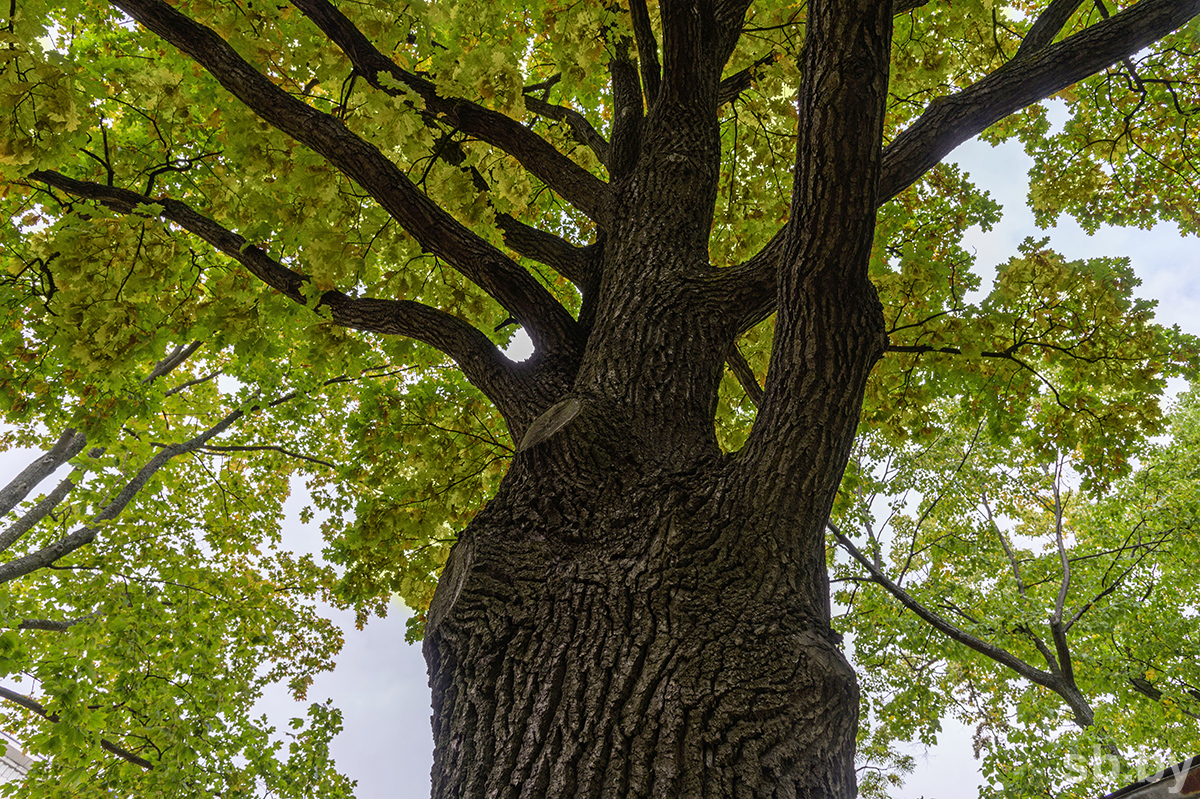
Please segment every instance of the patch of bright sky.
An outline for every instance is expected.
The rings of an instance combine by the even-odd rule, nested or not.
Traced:
[[[531,340],[527,333],[521,328],[515,332],[507,347],[503,350],[506,356],[511,360],[515,362],[520,362],[529,358],[533,353],[533,345]]]

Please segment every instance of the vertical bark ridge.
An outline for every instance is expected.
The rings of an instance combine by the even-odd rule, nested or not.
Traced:
[[[613,257],[640,255],[640,270],[633,263],[606,271],[597,308],[597,321],[590,334],[574,390],[612,419],[612,428],[620,438],[654,451],[670,453],[686,462],[702,453],[710,455],[718,452],[713,423],[724,357],[732,340],[720,315],[709,311],[716,302],[698,282],[690,286],[683,274],[690,265],[681,260],[669,241],[660,243],[651,236],[638,236],[630,249],[616,248]]]

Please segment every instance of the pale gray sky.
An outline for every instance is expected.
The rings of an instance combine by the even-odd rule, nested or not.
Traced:
[[[429,695],[420,647],[404,643],[404,608],[396,607],[390,618],[372,620],[363,631],[355,631],[351,613],[337,616],[347,635],[337,670],[318,678],[308,694],[315,701],[331,699],[344,711],[345,730],[334,743],[334,754],[344,771],[358,781],[358,799],[423,799],[428,796],[431,747]],[[1090,238],[1069,220],[1046,234],[1036,229],[1024,201],[1029,160],[1015,143],[994,148],[972,141],[951,155],[1006,208],[1003,221],[990,233],[970,232],[967,243],[977,251],[980,268],[990,268],[1016,254],[1016,245],[1026,236],[1051,235],[1052,246],[1067,257],[1128,256],[1144,282],[1140,295],[1160,301],[1159,319],[1200,335],[1200,250],[1194,238],[1183,240],[1173,228],[1164,225],[1151,231],[1107,229]],[[919,766],[901,794],[902,799],[956,799],[974,794],[967,787],[978,783],[978,767],[972,756],[969,729],[947,722],[941,743],[928,751],[914,746]],[[287,542],[296,550],[318,552],[321,547],[316,524],[302,525],[297,518],[304,496],[295,496],[288,502]],[[282,728],[290,716],[303,716],[305,711],[280,689],[266,697],[261,708]],[[0,455],[0,485],[27,463],[28,454],[4,453]]]

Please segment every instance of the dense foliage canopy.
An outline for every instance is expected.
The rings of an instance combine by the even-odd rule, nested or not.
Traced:
[[[606,187],[629,173],[638,143],[619,113],[650,106],[681,69],[656,2],[261,3],[255,0],[14,0],[0,18],[0,397],[5,446],[47,451],[0,493],[0,667],[4,726],[44,757],[21,792],[45,797],[92,794],[338,796],[352,790],[327,753],[341,722],[336,708],[315,703],[281,735],[252,709],[264,685],[284,680],[298,697],[337,654],[343,633],[319,615],[320,602],[381,614],[395,596],[416,612],[410,634],[418,639],[452,541],[498,487],[526,430],[559,388],[551,369],[591,327],[603,292],[596,261],[610,237]],[[1028,201],[1042,223],[1070,213],[1086,227],[1174,222],[1196,235],[1200,32],[1188,2],[899,1],[895,10],[878,216],[869,270],[883,307],[888,344],[867,385],[858,438],[834,511],[829,550],[842,631],[851,634],[865,699],[860,735],[863,791],[878,794],[906,766],[894,742],[936,739],[940,718],[955,714],[975,726],[994,796],[1100,789],[1091,778],[1068,785],[1063,752],[1145,745],[1169,761],[1200,750],[1199,596],[1190,572],[1200,551],[1200,403],[1190,394],[1172,418],[1168,443],[1146,443],[1169,429],[1159,400],[1169,376],[1196,376],[1197,340],[1157,324],[1125,259],[1077,260],[1030,239],[984,285],[977,268],[997,265],[961,245],[968,227],[994,225],[1002,209],[955,166],[935,165],[956,143],[983,130],[990,142],[1018,138],[1035,158]],[[772,346],[775,279],[737,281],[774,267],[791,202],[807,4],[767,0],[749,5],[718,88],[719,156],[707,243],[711,285],[725,286],[744,310],[711,421],[723,452],[738,452],[755,421]],[[327,541],[323,559],[292,555],[280,528],[281,504],[303,480]],[[1109,65],[1086,62],[1107,35],[1142,42]],[[499,352],[523,328],[536,354],[517,366]],[[1051,125],[1043,95],[1065,99],[1066,124]]]

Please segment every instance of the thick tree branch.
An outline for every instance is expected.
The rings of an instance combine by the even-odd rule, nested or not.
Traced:
[[[868,275],[877,204],[876,191],[887,94],[892,25],[891,0],[815,0],[809,4],[799,90],[796,159],[784,255],[779,264],[778,313],[763,403],[744,447],[745,463],[826,475],[808,500],[794,499],[796,509],[807,503],[801,518],[826,519],[850,450],[867,377],[886,344],[882,308]],[[806,545],[815,554],[818,537],[824,538],[822,526],[812,525],[804,531]]]
[[[1022,41],[1013,60],[1020,59],[1044,47],[1056,37],[1084,0],[1052,0],[1037,18]]]
[[[0,697],[31,711],[49,721],[57,723],[60,719],[57,714],[49,713],[44,706],[29,697],[7,688],[0,686]],[[151,762],[105,739],[101,739],[100,744],[103,749],[133,764],[148,770],[153,770],[154,766]]]
[[[594,272],[591,259],[581,257],[581,250],[560,237],[526,224],[499,210],[487,199],[487,204],[495,213],[495,226],[502,231],[506,245],[520,254],[556,268],[562,274],[570,273],[569,279],[592,277],[584,271]],[[490,190],[490,185],[474,165],[462,166],[466,156],[452,141],[441,154],[442,158],[470,176],[477,191],[487,194]]]
[[[734,51],[741,36],[745,21],[745,15],[751,4],[751,0],[714,0],[715,10],[715,32],[718,45],[716,54],[719,60],[718,67],[723,68]],[[660,0],[660,10],[664,1]]]
[[[482,332],[455,316],[414,301],[353,298],[337,291],[327,291],[320,296],[318,306],[329,309],[333,321],[341,325],[378,334],[406,336],[427,343],[453,358],[468,379],[495,402],[506,416],[525,400],[523,387],[510,362]],[[162,216],[205,241],[240,264],[267,285],[301,305],[310,303],[305,291],[307,277],[288,268],[242,237],[199,213],[183,202],[169,198],[146,198],[132,191],[99,183],[75,180],[55,172],[37,171],[28,177],[72,195],[98,202],[119,213],[132,213],[137,206],[152,203],[163,207]]]
[[[745,262],[727,268],[714,270],[708,277],[714,284],[714,293],[730,298],[726,305],[731,315],[731,326],[738,336],[766,319],[776,310],[779,272],[785,252],[786,237],[781,230],[757,253]]]
[[[63,480],[47,495],[0,534],[0,553],[4,552],[19,540],[30,530],[50,514],[69,494],[76,486],[78,477],[84,472],[81,468],[72,471],[71,475]]]
[[[270,124],[322,155],[344,174],[358,183],[429,252],[434,252],[503,305],[524,326],[537,347],[546,351],[579,348],[578,329],[568,312],[528,273],[425,196],[393,162],[331,115],[320,112],[282,90],[238,55],[223,38],[159,0],[113,0],[114,4],[157,35],[189,55],[212,74],[230,93]]]
[[[647,106],[652,106],[658,96],[661,83],[661,67],[658,54],[658,44],[653,31],[646,0],[630,0],[630,10],[642,81],[642,86]]]
[[[751,86],[761,72],[762,68],[775,62],[776,54],[772,52],[756,61],[747,67],[722,79],[718,88],[718,106],[722,106],[737,99],[740,94]]]
[[[757,407],[761,404],[764,392],[749,364],[735,344],[731,349],[726,361],[729,368],[743,389],[748,400]]]
[[[985,130],[999,120],[1093,74],[1164,37],[1200,13],[1200,0],[1145,0],[1054,45],[1026,48],[1027,56],[1015,58],[980,81],[952,96],[936,99],[920,117],[884,150],[878,198],[880,205],[896,196],[949,154],[955,147]],[[742,320],[739,331],[747,329],[774,311],[777,273],[785,248],[785,227],[755,256],[720,277],[733,298],[728,308]]]
[[[403,91],[382,84],[378,75],[386,74],[408,87],[421,97],[429,111],[443,117],[456,128],[508,152],[535,176],[594,221],[602,224],[607,202],[607,188],[603,182],[576,164],[531,130],[503,114],[462,99],[439,97],[433,83],[401,68],[376,48],[353,23],[327,0],[294,0],[294,5],[343,51],[360,74],[375,88],[394,96],[403,96]]]
[[[605,168],[609,169],[610,149],[609,142],[596,130],[583,114],[573,109],[548,102],[527,92],[524,96],[525,107],[532,113],[567,124],[576,140],[590,149]]]
[[[958,146],[1008,115],[1049,96],[1154,43],[1200,14],[1200,0],[1144,0],[1137,4],[1060,42],[1029,52],[1027,56],[1014,59],[971,86],[955,94],[935,100],[921,116],[886,148],[879,192],[880,204],[896,196]]]
[[[505,244],[517,253],[551,267],[585,292],[592,290],[598,285],[599,271],[591,252],[595,246],[577,247],[559,237],[528,225],[506,214],[498,214],[495,221],[503,234]]]
[[[613,55],[609,62],[614,109],[613,115],[609,170],[613,179],[617,179],[629,173],[637,162],[640,154],[643,122],[643,98],[637,68],[628,54],[629,44],[627,40],[617,44],[617,53]]]
[[[663,32],[662,47],[662,74],[657,104],[664,100],[671,106],[686,108],[698,113],[709,113],[708,103],[715,102],[715,88],[724,65],[732,53],[740,34],[748,1],[732,0],[728,2],[691,2],[687,0],[661,0],[659,4],[660,18]]]
[[[39,483],[80,452],[86,444],[86,435],[69,428],[62,433],[53,447],[23,470],[6,486],[0,490],[0,515],[7,514],[21,502]]]
[[[762,73],[762,68],[775,62],[776,54],[772,52],[756,61],[749,66],[724,78],[719,85],[718,98],[718,106],[724,105],[737,99],[740,94],[751,86],[753,82]],[[908,13],[927,4],[930,0],[898,0],[893,7],[893,17]]]

